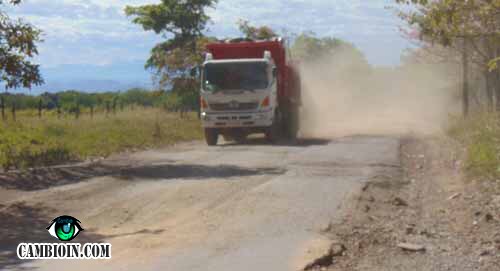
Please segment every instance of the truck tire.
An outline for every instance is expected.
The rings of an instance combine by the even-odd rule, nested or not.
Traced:
[[[205,138],[207,145],[212,146],[216,146],[217,144],[219,135],[217,130],[212,128],[206,128],[204,132],[205,134]]]
[[[277,143],[281,137],[282,134],[283,124],[281,113],[277,110],[275,114],[274,120],[272,126],[268,128],[267,129],[265,133],[266,140],[270,143]]]
[[[286,128],[287,132],[287,136],[289,140],[296,141],[299,130],[300,122],[299,124],[300,119],[299,114],[299,109],[295,107],[293,107],[289,112],[289,114],[287,120],[287,126]]]
[[[239,135],[235,137],[235,142],[239,144],[243,144],[247,142],[247,135],[241,134],[243,135]]]

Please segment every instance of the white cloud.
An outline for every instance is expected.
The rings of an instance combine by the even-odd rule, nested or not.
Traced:
[[[162,38],[150,33],[146,33],[138,26],[132,24],[122,11],[126,5],[140,5],[160,2],[157,0],[25,0],[21,5],[8,9],[9,13],[26,19],[43,30],[45,42],[41,46],[40,62],[46,65],[53,66],[63,64],[99,64],[143,60],[147,58],[150,48]],[[311,30],[321,35],[333,35],[356,43],[368,53],[369,59],[380,63],[395,62],[377,55],[389,55],[379,50],[395,51],[387,46],[377,46],[390,40],[400,48],[405,44],[397,32],[398,19],[383,7],[392,4],[392,0],[241,0],[219,0],[218,8],[209,10],[213,22],[209,25],[210,34],[221,37],[239,35],[236,25],[237,19],[247,19],[256,24],[266,24],[280,30],[285,29],[295,33]]]
[[[44,42],[40,44],[40,54],[38,61],[44,66],[50,67],[65,64],[82,64],[99,65],[122,62],[141,60],[145,61],[149,53],[149,49],[160,39],[152,33],[144,32],[141,27],[132,24],[123,12],[125,5],[138,5],[157,2],[152,0],[147,1],[127,0],[109,0],[105,1],[93,0],[25,0],[21,5],[9,8],[8,12],[14,16],[19,17],[35,25],[43,31]]]
[[[312,31],[321,36],[335,36],[353,42],[365,52],[371,62],[389,64],[397,63],[399,59],[398,51],[402,50],[407,44],[400,36],[398,27],[401,23],[391,10],[385,8],[393,4],[393,0],[264,0],[235,0],[227,1],[221,0],[216,9],[210,12],[214,23],[210,26],[212,34],[222,37],[226,35],[239,35],[236,24],[239,19],[246,19],[257,25],[269,25],[278,30],[285,29],[289,32],[298,33],[305,31]],[[388,47],[388,43],[394,46]]]

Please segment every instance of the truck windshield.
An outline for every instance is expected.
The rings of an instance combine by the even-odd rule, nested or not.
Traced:
[[[252,91],[262,89],[266,89],[268,86],[268,77],[267,68],[268,64],[264,62],[247,62],[243,63],[210,63],[205,65],[203,75],[203,90],[213,92],[229,90],[248,90]]]

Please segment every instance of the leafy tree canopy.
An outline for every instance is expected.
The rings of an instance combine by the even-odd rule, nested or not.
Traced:
[[[162,34],[166,37],[171,34],[179,41],[191,40],[195,37],[200,36],[205,28],[209,18],[205,11],[206,7],[213,7],[217,2],[217,0],[185,0],[181,1],[175,0],[162,0],[160,4],[153,4],[136,7],[128,6],[124,9],[126,14],[134,17],[133,22],[142,26],[147,31],[153,31],[158,34]]]
[[[20,19],[16,20],[10,18],[1,8],[3,6],[7,4],[16,5],[20,4],[21,0],[0,1],[0,79],[6,89],[21,87],[30,88],[34,85],[41,85],[43,82],[39,70],[39,65],[32,63],[32,58],[38,54],[36,43],[42,40],[40,38],[41,31]]]
[[[304,62],[313,62],[329,57],[341,54],[349,56],[353,63],[357,63],[368,66],[366,59],[362,52],[352,44],[337,38],[327,37],[319,38],[314,32],[306,32],[297,36],[291,48],[292,56]]]
[[[160,88],[168,86],[169,79],[181,76],[186,76],[188,70],[202,61],[202,55],[199,50],[211,39],[203,37],[202,33],[209,21],[209,17],[206,13],[206,9],[214,6],[218,0],[163,0],[158,4],[153,4],[134,7],[128,5],[125,9],[125,13],[129,16],[133,17],[133,23],[141,25],[145,31],[152,31],[163,36],[167,41],[158,44],[151,50],[151,55],[146,64],[146,68],[151,69],[155,71],[154,77]]]
[[[420,39],[431,42],[436,42],[445,46],[463,47],[465,39],[471,44],[480,63],[485,64],[490,64],[490,67],[494,67],[495,62],[495,56],[497,57],[498,44],[500,44],[500,19],[499,15],[500,5],[500,0],[437,0],[433,1],[423,0],[394,0],[398,3],[403,4],[413,4],[415,8],[408,12],[401,12],[400,17],[407,21],[409,25],[417,28],[420,33]]]
[[[194,47],[193,49],[190,45],[188,49],[184,46],[170,46],[174,41],[166,41],[155,46],[152,50],[151,55],[146,64],[147,68],[154,70],[154,80],[162,89],[168,86],[173,78],[180,77],[189,77],[189,70],[193,67],[202,63],[205,50],[207,44],[216,41],[215,38],[200,36],[193,41]]]
[[[258,27],[252,26],[249,22],[244,20],[240,20],[238,23],[239,29],[245,36],[246,38],[254,40],[266,40],[278,37],[277,33],[274,30],[267,26],[262,26]]]

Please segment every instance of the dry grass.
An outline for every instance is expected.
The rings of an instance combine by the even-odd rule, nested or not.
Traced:
[[[495,179],[500,178],[500,115],[492,113],[478,113],[466,119],[455,120],[449,131],[450,135],[457,139],[465,145],[467,149],[467,159],[466,164],[468,172],[472,175],[490,179]]]
[[[18,112],[16,121],[8,120],[0,123],[0,167],[7,169],[49,165],[74,160],[84,160],[91,157],[105,157],[113,153],[129,150],[144,149],[165,146],[181,141],[200,139],[202,135],[200,124],[195,114],[190,114],[181,119],[178,114],[170,113],[157,109],[141,109],[137,110],[120,112],[115,115],[96,114],[93,118],[86,114],[77,119],[71,116],[65,116],[59,119],[54,112],[46,112],[42,119],[38,119],[36,112],[30,111]]]

